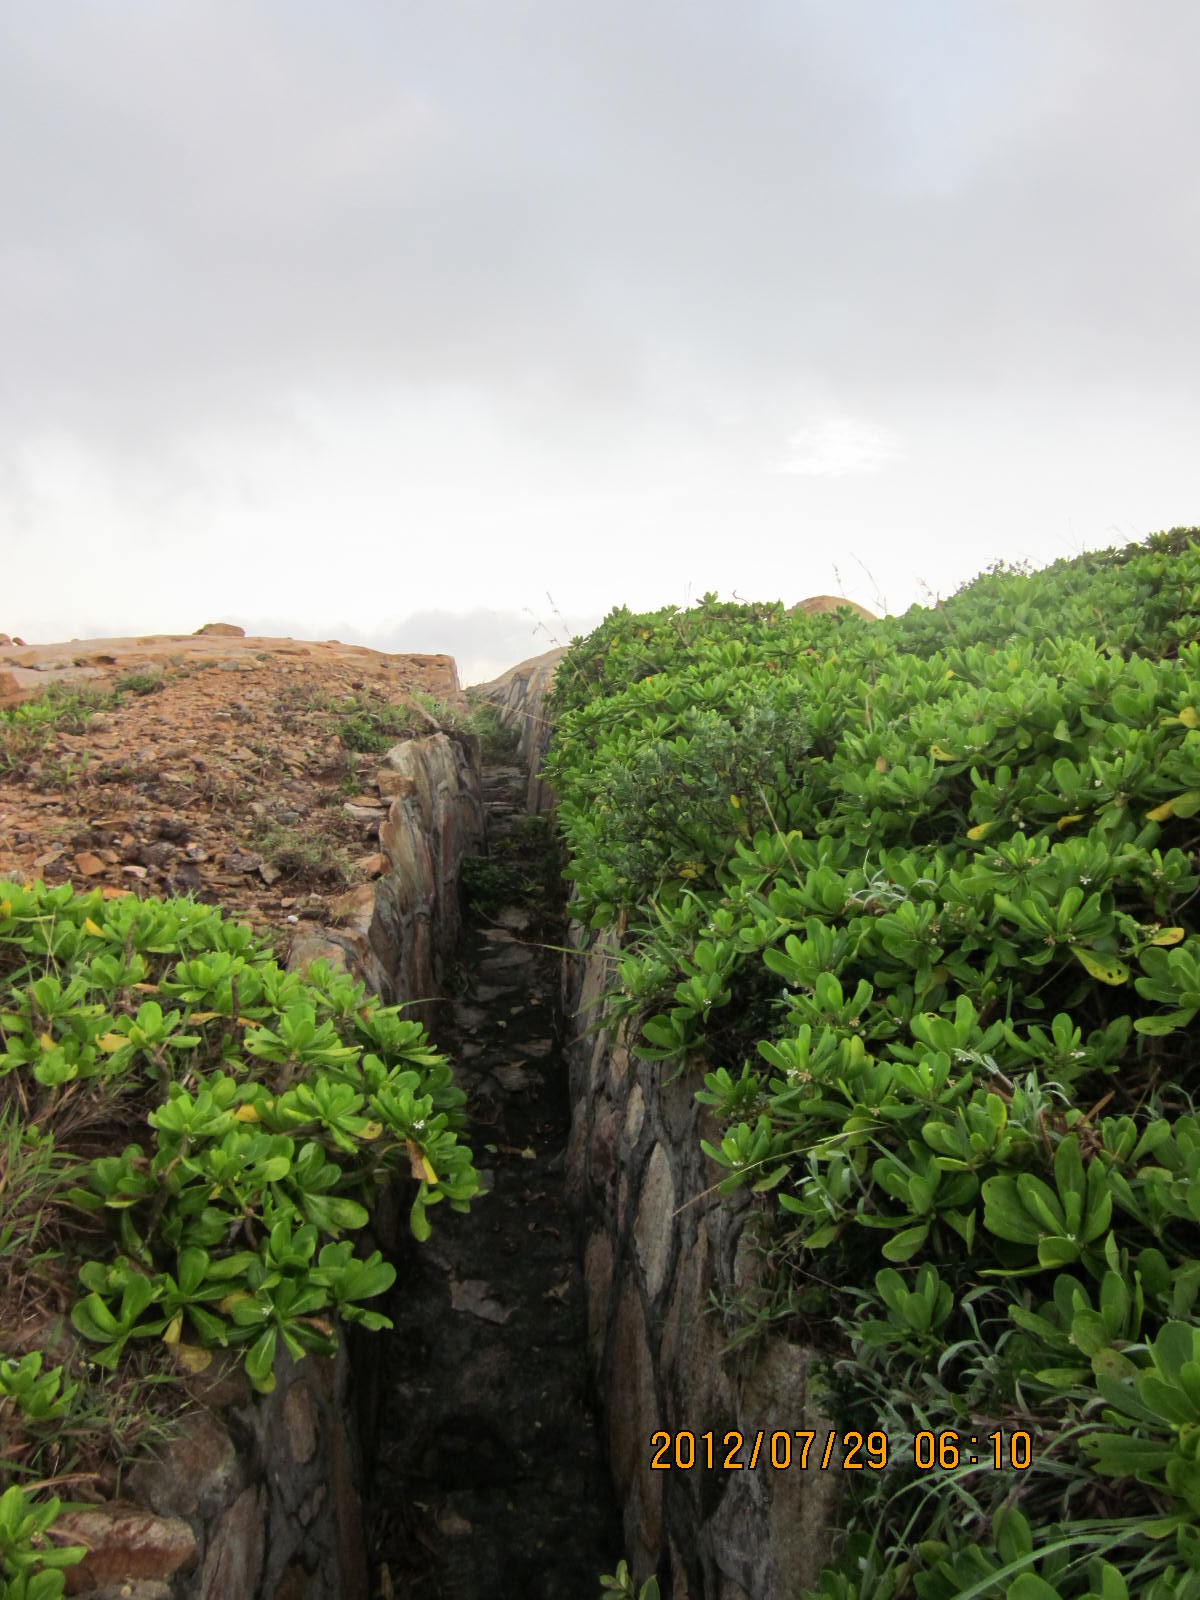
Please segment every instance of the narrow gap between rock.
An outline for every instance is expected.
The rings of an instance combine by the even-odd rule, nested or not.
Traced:
[[[376,1437],[368,1463],[366,1520],[373,1595],[403,1600],[507,1600],[585,1600],[599,1592],[599,1574],[612,1569],[621,1554],[621,1525],[589,1401],[583,1289],[572,1222],[566,1210],[564,1163],[570,1116],[559,1004],[559,955],[543,946],[564,943],[562,885],[546,819],[525,812],[526,774],[516,766],[489,766],[483,776],[489,854],[475,878],[474,912],[464,928],[451,997],[441,1004],[435,1043],[454,1061],[457,1079],[468,1095],[469,1139],[488,1191],[463,1215],[438,1207],[431,1240],[404,1253],[387,1310],[395,1329],[378,1336],[378,1413],[366,1431]]]

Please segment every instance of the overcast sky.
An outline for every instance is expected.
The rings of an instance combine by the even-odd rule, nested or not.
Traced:
[[[239,622],[249,630],[454,653],[470,682],[591,626],[614,605],[688,604],[707,591],[787,602],[830,591],[893,610],[956,585],[996,557],[1041,561],[1200,519],[1200,12],[1194,0],[738,0],[477,0],[4,0],[0,10],[0,627],[33,641]]]

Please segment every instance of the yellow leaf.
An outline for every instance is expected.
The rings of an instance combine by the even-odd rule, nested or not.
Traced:
[[[876,758],[874,765],[876,771],[882,773],[888,771],[888,761],[881,755]]]
[[[103,936],[103,930],[96,924],[92,918],[85,918],[84,929],[87,933],[97,936]]]
[[[106,1053],[113,1053],[129,1045],[130,1041],[127,1035],[115,1032],[110,1032],[98,1038],[96,1042],[100,1049]]]
[[[1178,720],[1186,727],[1190,729],[1200,728],[1200,714],[1195,706],[1189,704],[1180,710]]]
[[[380,1122],[371,1121],[362,1129],[358,1136],[361,1140],[368,1141],[376,1139],[382,1134],[383,1126]]]
[[[730,802],[733,807],[740,809],[740,801],[736,795],[730,795]]]
[[[162,1336],[163,1342],[169,1346],[178,1345],[181,1336],[183,1319],[182,1312],[177,1312],[168,1325]]]
[[[259,1020],[239,1015],[236,1019],[237,1023],[246,1027],[252,1028],[262,1026],[262,1024]]]
[[[212,1364],[212,1352],[197,1346],[176,1343],[172,1353],[177,1364],[190,1373],[201,1373]]]
[[[1081,813],[1079,814],[1068,814],[1063,816],[1058,819],[1056,826],[1060,829],[1079,820],[1083,820],[1086,814]]]
[[[967,837],[972,840],[980,840],[986,837],[989,832],[996,826],[995,821],[981,823],[967,830]]]
[[[957,759],[957,757],[946,751],[938,744],[932,744],[930,747],[930,753],[936,760],[947,761],[952,761]]]
[[[39,1041],[42,1051],[49,1051],[55,1049],[55,1042],[52,1036],[49,1032],[43,1032],[39,1037]]]
[[[131,987],[140,992],[155,993],[159,993],[159,985],[146,982],[138,982]]]
[[[1171,927],[1160,930],[1149,942],[1154,946],[1171,946],[1180,942],[1185,936],[1185,930],[1181,927]]]
[[[235,1113],[235,1119],[241,1122],[256,1122],[260,1120],[256,1107],[251,1103],[244,1103],[239,1105]]]
[[[1117,986],[1127,982],[1129,974],[1128,969],[1124,964],[1112,957],[1101,956],[1080,946],[1072,944],[1070,949],[1092,977],[1109,985]]]
[[[1200,790],[1192,789],[1176,795],[1162,805],[1147,813],[1148,819],[1158,821],[1174,816],[1181,819],[1189,819],[1200,810]]]
[[[236,1291],[217,1302],[217,1309],[223,1314],[228,1314],[236,1303],[252,1298],[247,1291]]]
[[[0,918],[7,919],[12,916],[12,905],[10,900],[5,899],[0,902]]]
[[[431,1184],[436,1184],[438,1180],[436,1172],[427,1157],[423,1156],[422,1161],[423,1173],[425,1180]]]
[[[189,1015],[188,1022],[194,1024],[200,1024],[218,1018],[222,1014],[214,1011],[208,1011],[206,1012],[194,1012]]]

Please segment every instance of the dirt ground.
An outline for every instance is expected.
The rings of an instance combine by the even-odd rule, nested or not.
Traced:
[[[22,718],[44,691],[99,701],[104,708],[48,723],[0,721],[0,878],[101,888],[106,896],[194,894],[272,937],[282,958],[299,919],[328,915],[328,900],[384,870],[375,837],[386,810],[375,786],[380,752],[356,747],[430,731],[436,720],[411,697],[415,694],[461,704],[454,661],[450,657],[389,654],[351,645],[240,636],[220,625],[198,635],[96,640],[30,646],[0,645],[0,707],[22,706]]]

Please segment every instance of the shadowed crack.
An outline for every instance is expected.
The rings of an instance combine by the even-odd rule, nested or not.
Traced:
[[[545,841],[521,823],[526,776],[516,767],[485,770],[489,840],[512,868],[513,896],[467,928],[460,957],[466,986],[446,1005],[436,1034],[469,1097],[470,1142],[489,1191],[464,1216],[439,1207],[430,1243],[410,1253],[386,1307],[395,1331],[385,1335],[377,1458],[369,1487],[368,1521],[377,1595],[428,1600],[590,1600],[622,1554],[620,1523],[588,1401],[582,1283],[562,1186],[570,1112],[557,1030],[558,960],[544,944],[562,944],[561,905],[546,905]]]

